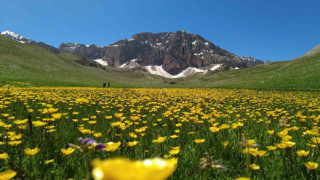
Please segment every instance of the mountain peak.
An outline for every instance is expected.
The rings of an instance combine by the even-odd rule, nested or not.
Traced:
[[[20,35],[10,31],[7,30],[2,32],[1,31],[1,35],[8,35],[17,37],[21,36],[19,37],[24,37]]]
[[[21,43],[26,43],[30,44],[35,42],[34,40],[27,38],[21,35],[15,33],[11,31],[6,30],[6,31],[1,32],[1,35],[5,36],[9,38],[17,41]]]

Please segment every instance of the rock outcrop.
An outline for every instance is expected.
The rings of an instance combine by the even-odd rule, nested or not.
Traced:
[[[101,59],[104,55],[106,51],[106,47],[101,47],[94,45],[87,45],[76,43],[62,43],[59,48],[59,52],[62,53],[77,53],[82,55],[88,58],[93,60],[97,59]]]

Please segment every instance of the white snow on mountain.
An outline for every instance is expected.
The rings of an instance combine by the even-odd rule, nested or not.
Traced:
[[[18,39],[19,38],[24,38],[24,37],[13,32],[6,30],[8,31],[5,31],[1,32],[1,35],[9,35]]]
[[[130,69],[141,66],[136,62],[136,59],[133,59],[119,66],[118,68],[125,68]]]
[[[222,64],[215,64],[214,66],[210,68],[211,71],[215,71],[216,70],[222,66]]]
[[[147,70],[150,74],[157,75],[167,78],[181,78],[186,77],[199,73],[204,74],[208,73],[209,69],[211,71],[214,71],[222,67],[222,64],[215,64],[210,68],[209,68],[210,66],[207,67],[202,69],[193,67],[189,67],[178,74],[174,75],[172,75],[163,69],[162,65],[146,65],[142,66],[137,63],[136,60],[138,59],[133,59],[119,66],[118,67],[118,68],[127,69],[133,69],[139,67],[141,67]]]
[[[108,66],[108,62],[106,61],[101,60],[103,59],[95,59],[97,60],[92,60],[104,66]]]
[[[21,43],[30,43],[35,41],[30,39],[15,33],[7,30],[2,32],[1,31],[1,35],[8,37]]]
[[[180,73],[176,75],[172,75],[167,72],[163,69],[162,65],[159,66],[155,65],[147,65],[149,66],[144,66],[149,73],[152,74],[162,76],[166,78],[181,78],[185,77],[198,73],[202,73],[204,74],[208,72],[208,70],[204,70],[192,67],[189,67]]]

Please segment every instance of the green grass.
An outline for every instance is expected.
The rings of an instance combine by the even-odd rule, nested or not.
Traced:
[[[42,48],[35,46],[22,44],[4,37],[0,36],[0,85],[8,84],[18,86],[82,86],[101,87],[103,82],[107,81],[111,82],[112,87],[127,87],[174,88],[178,87],[189,88],[197,88],[201,87],[216,88],[229,88],[272,89],[311,90],[320,88],[320,52],[316,53],[289,61],[275,62],[269,64],[259,65],[251,68],[221,72],[216,72],[203,75],[198,75],[180,79],[168,79],[139,71],[132,72],[120,69],[108,67],[105,68],[95,63],[76,54],[56,54]]]

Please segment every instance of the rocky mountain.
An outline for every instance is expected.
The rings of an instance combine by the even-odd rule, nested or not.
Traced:
[[[133,35],[132,38],[118,41],[108,46],[102,47],[94,45],[87,45],[76,43],[62,43],[58,49],[42,42],[38,42],[9,31],[5,31],[0,34],[22,43],[30,44],[42,47],[56,53],[75,53],[80,54],[105,66],[111,66],[119,68],[123,68],[133,70],[143,70],[152,74],[163,76],[169,78],[176,78],[185,77],[193,74],[200,73],[206,74],[209,71],[213,71],[245,68],[265,63],[263,61],[255,59],[251,57],[246,57],[238,56],[219,47],[197,34],[191,34],[184,31],[157,33],[142,33]]]
[[[101,47],[91,44],[93,45],[87,45],[76,43],[62,43],[59,48],[59,52],[62,53],[77,53],[82,55],[93,60],[100,59],[104,56],[106,51],[106,47]]]
[[[13,32],[8,31],[5,31],[1,32],[1,34],[2,35],[17,41],[21,43],[26,43],[28,44],[35,43],[37,42],[33,40],[20,35]]]
[[[189,67],[202,68],[215,64],[223,64],[227,66],[227,68],[244,68],[264,63],[263,61],[257,60],[251,57],[240,57],[221,48],[206,40],[199,35],[195,34],[191,34],[184,31],[176,31],[178,32],[158,33],[142,33],[133,35],[131,39],[121,40],[106,47],[106,52],[102,60],[107,62],[109,66],[119,67],[125,63],[133,60],[140,65],[144,66],[151,65],[161,65],[164,70],[173,75],[178,74]]]
[[[241,56],[242,60],[245,62],[248,67],[252,67],[260,64],[264,64],[265,62],[261,60],[255,59],[254,58],[250,56],[246,57]]]

